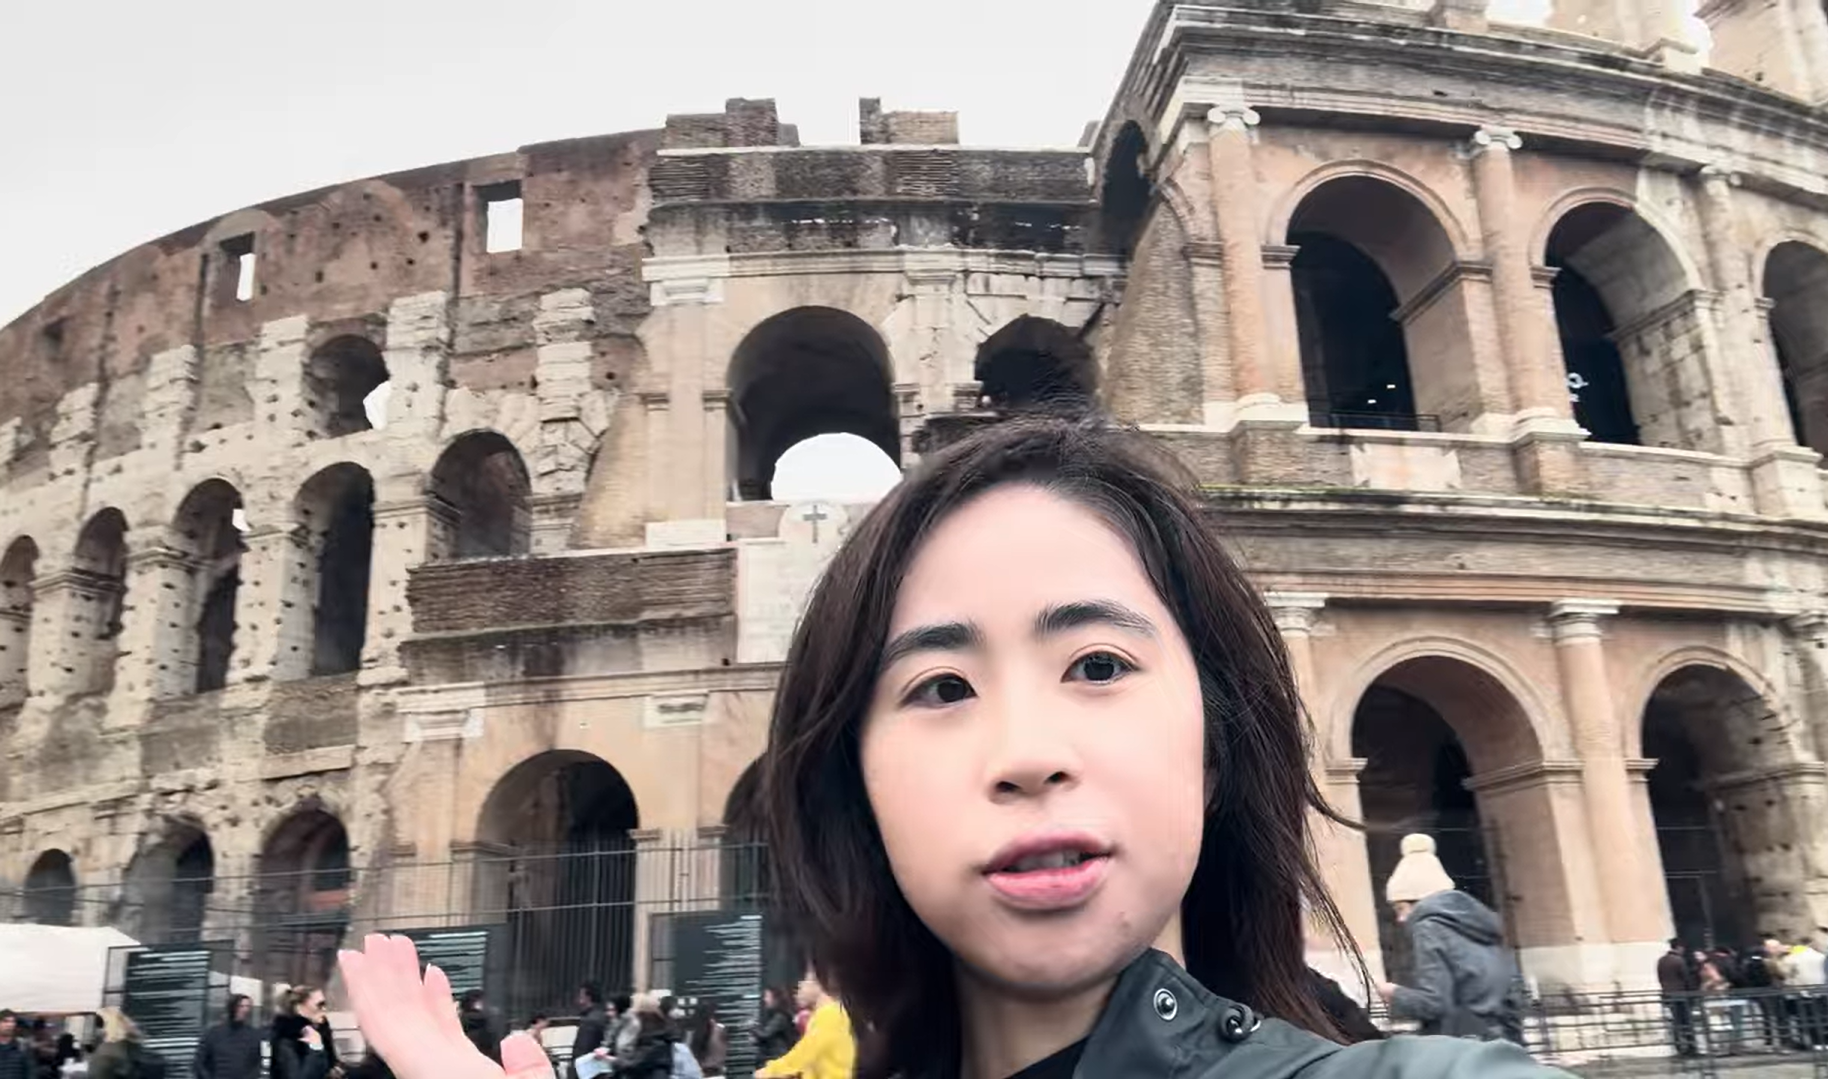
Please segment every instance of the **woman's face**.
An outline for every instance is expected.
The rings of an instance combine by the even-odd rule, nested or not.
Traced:
[[[322,1018],[325,1001],[322,992],[315,992],[308,997],[299,1012],[302,1016],[314,1022]]]
[[[1066,992],[1107,979],[1153,943],[1180,953],[1178,910],[1198,860],[1204,808],[1204,725],[1198,674],[1188,645],[1128,542],[1087,508],[1031,485],[994,488],[946,517],[917,552],[898,596],[861,744],[864,779],[895,878],[916,914],[972,972],[996,984],[1027,992]]]

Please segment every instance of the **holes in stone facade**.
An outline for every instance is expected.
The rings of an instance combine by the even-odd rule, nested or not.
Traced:
[[[24,901],[27,920],[38,924],[60,926],[77,925],[76,914],[77,886],[73,861],[68,853],[54,849],[40,854],[29,869],[24,886]]]
[[[981,384],[984,403],[997,411],[1079,413],[1092,404],[1098,373],[1090,350],[1074,331],[1052,320],[1025,315],[1012,321],[980,345],[974,364],[974,378]]]
[[[359,669],[365,636],[373,536],[373,480],[363,468],[344,462],[327,468],[308,480],[297,499],[295,513],[303,530],[301,554],[305,592],[312,597],[312,624],[310,675],[344,674]]]
[[[1804,243],[1792,241],[1778,244],[1767,257],[1764,269],[1764,295],[1769,305],[1769,331],[1772,350],[1781,373],[1796,442],[1822,453],[1828,453],[1828,253]]]
[[[66,672],[72,694],[100,693],[112,690],[126,595],[127,523],[119,509],[107,508],[92,516],[79,535],[70,586],[69,648],[66,654]]]
[[[241,581],[240,567],[244,546],[238,520],[243,501],[234,487],[222,480],[209,480],[193,489],[180,506],[173,532],[174,545],[183,557],[187,590],[184,625],[178,667],[185,690],[203,693],[225,687],[235,645],[236,601]]]
[[[530,480],[523,459],[509,440],[493,430],[467,433],[453,442],[440,457],[429,480],[434,526],[428,558],[432,560],[520,556],[530,552],[531,519]]]
[[[892,387],[892,367],[885,344],[871,327],[856,316],[830,308],[805,307],[774,316],[753,329],[737,349],[729,369],[732,478],[735,497],[741,500],[769,500],[776,464],[790,447],[819,435],[850,434],[864,439],[895,463],[900,459],[900,434]]]
[[[30,537],[19,537],[12,542],[0,558],[0,710],[25,701],[29,691],[29,667],[35,578],[38,549]]]
[[[477,187],[476,191],[482,220],[486,253],[509,252],[519,250],[523,242],[523,211],[524,205],[518,180]]]
[[[311,410],[311,429],[318,437],[335,438],[385,426],[385,410],[391,387],[389,373],[379,347],[365,337],[346,335],[334,338],[315,349],[307,365],[305,387],[307,405]]]

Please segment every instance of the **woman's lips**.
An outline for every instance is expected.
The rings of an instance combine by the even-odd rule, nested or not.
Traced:
[[[1055,912],[1073,909],[1087,901],[1105,879],[1110,860],[1108,854],[1087,855],[1075,865],[1022,871],[998,870],[986,873],[985,878],[1003,902],[1020,910],[1034,912]]]

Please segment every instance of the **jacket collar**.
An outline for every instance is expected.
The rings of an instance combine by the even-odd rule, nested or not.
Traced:
[[[1075,1075],[1084,1077],[1129,1075],[1172,1076],[1194,1067],[1202,1070],[1254,1034],[1263,1021],[1249,1008],[1212,994],[1164,952],[1151,949],[1129,965],[1121,975],[1088,1041]]]

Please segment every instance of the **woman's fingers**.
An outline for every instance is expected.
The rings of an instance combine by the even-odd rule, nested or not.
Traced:
[[[428,1011],[436,1025],[436,1036],[444,1040],[457,1039],[469,1046],[468,1040],[464,1035],[448,977],[439,967],[433,965],[426,968],[422,990],[422,997]]]
[[[553,1071],[550,1059],[539,1044],[531,1037],[524,1033],[516,1033],[503,1040],[501,1047],[503,1069],[510,1079],[552,1079]]]

